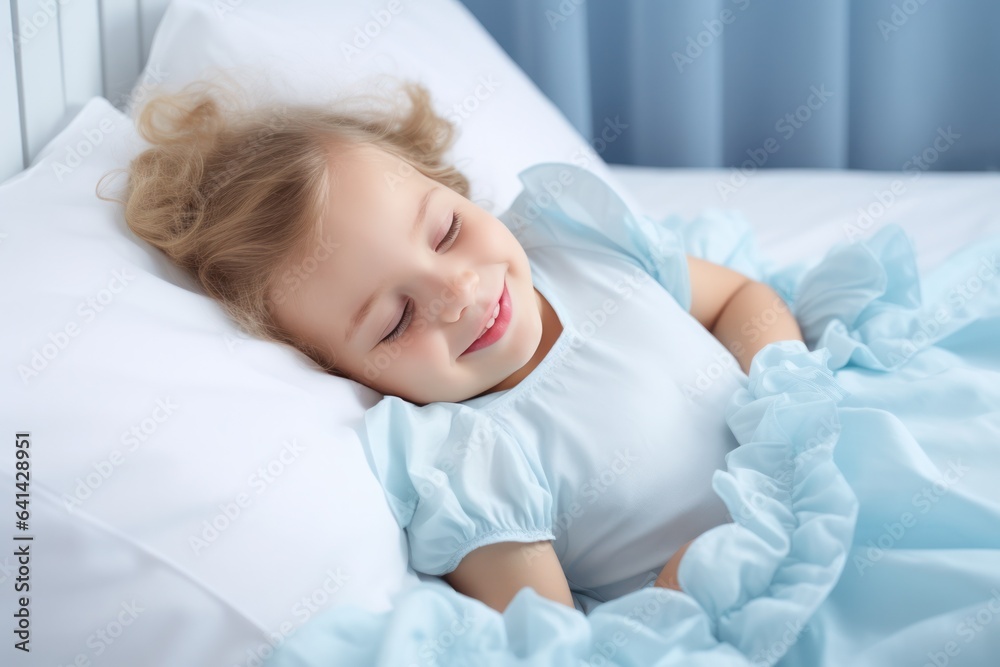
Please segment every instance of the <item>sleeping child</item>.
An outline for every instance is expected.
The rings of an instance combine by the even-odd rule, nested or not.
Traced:
[[[455,129],[433,112],[425,89],[408,84],[402,107],[297,106],[230,104],[226,93],[197,86],[151,100],[136,120],[150,146],[130,163],[124,215],[131,229],[185,270],[252,335],[294,347],[326,371],[370,388],[372,403],[357,431],[368,461],[407,537],[413,569],[446,580],[460,595],[436,581],[402,592],[390,612],[374,614],[343,604],[312,620],[293,656],[328,663],[350,650],[360,665],[420,652],[461,614],[475,630],[454,636],[448,664],[486,664],[499,651],[519,664],[553,664],[552,655],[603,658],[594,642],[617,651],[632,664],[691,663],[819,665],[939,664],[959,653],[967,664],[993,664],[1000,647],[1000,486],[1000,281],[996,280],[1000,234],[971,243],[922,277],[903,228],[888,223],[863,242],[836,246],[817,264],[772,270],[752,257],[749,230],[724,217],[655,223],[631,210],[608,184],[578,164],[540,163],[517,174],[524,188],[498,218],[470,200],[467,178],[443,159]]]
[[[518,175],[525,187],[511,207],[498,218],[468,199],[470,182],[443,158],[454,138],[454,127],[433,111],[427,92],[417,84],[402,85],[409,103],[397,109],[347,112],[316,106],[227,109],[225,93],[195,86],[150,100],[136,120],[150,147],[130,164],[124,216],[131,230],[183,268],[252,335],[293,346],[330,374],[356,381],[381,394],[359,430],[366,455],[408,540],[414,570],[443,577],[453,588],[502,612],[522,587],[579,610],[649,585],[681,590],[676,573],[687,548],[699,535],[730,520],[710,481],[736,444],[723,412],[758,351],[772,341],[803,339],[796,320],[774,289],[729,268],[688,255],[674,231],[634,214],[602,179],[578,165],[558,163],[537,164]]]

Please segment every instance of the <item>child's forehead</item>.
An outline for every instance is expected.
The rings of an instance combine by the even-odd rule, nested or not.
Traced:
[[[430,185],[429,179],[405,160],[375,146],[363,145],[354,148],[331,160],[328,184],[329,205],[346,204],[359,206],[368,209],[372,207],[393,206],[410,199],[418,192]]]
[[[320,224],[332,228],[338,228],[343,224],[364,220],[364,227],[371,226],[373,219],[388,221],[408,214],[412,217],[410,209],[415,207],[420,193],[435,184],[403,159],[376,146],[362,145],[343,151],[336,158],[331,160],[326,205]]]
[[[358,144],[356,145],[348,145],[331,152],[331,173],[336,173],[339,177],[382,169],[394,169],[408,171],[413,169],[407,169],[407,163],[395,155],[375,145],[369,144]]]

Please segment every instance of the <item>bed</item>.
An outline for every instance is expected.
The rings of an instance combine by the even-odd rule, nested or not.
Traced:
[[[646,168],[606,164],[456,0],[436,0],[412,6],[374,1],[322,3],[202,2],[74,2],[40,10],[28,0],[12,0],[10,14],[0,18],[0,33],[20,25],[24,40],[4,44],[0,70],[0,267],[3,289],[3,432],[16,440],[0,464],[6,497],[28,492],[26,529],[9,531],[30,546],[30,588],[14,594],[19,563],[10,548],[0,565],[5,613],[13,613],[31,653],[5,642],[3,664],[259,665],[278,645],[327,611],[354,605],[370,614],[390,613],[399,595],[430,583],[407,568],[407,544],[359,447],[355,427],[378,397],[372,390],[318,372],[309,360],[290,348],[255,340],[238,329],[188,278],[128,233],[117,207],[93,196],[99,177],[124,166],[143,144],[131,125],[133,112],[158,85],[178,87],[215,67],[240,69],[266,100],[332,101],[361,85],[380,85],[379,74],[420,77],[445,109],[474,100],[476,111],[463,119],[454,157],[473,183],[472,199],[499,215],[519,192],[518,171],[541,161],[575,162],[609,181],[628,205],[652,219],[693,218],[709,210],[736,211],[751,229],[763,257],[778,264],[817,264],[831,247],[866,238],[895,223],[911,238],[920,272],[930,271],[967,244],[1000,236],[1000,173],[974,173],[760,170],[730,189],[732,170]],[[32,472],[28,487],[16,487],[18,471]],[[294,41],[307,25],[327,26]],[[961,664],[979,664],[968,649]]]

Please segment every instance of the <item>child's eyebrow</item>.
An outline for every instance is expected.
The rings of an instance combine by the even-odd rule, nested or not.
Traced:
[[[345,338],[345,345],[349,344],[356,331],[370,312],[374,303],[384,290],[380,287],[375,293],[368,297],[351,320]],[[425,220],[429,201],[432,195],[439,190],[439,186],[435,185],[426,191],[422,197],[411,228],[409,239],[411,244],[415,243],[415,239],[423,225],[422,224]]]
[[[421,200],[420,205],[415,216],[409,239],[410,239],[411,244],[415,242],[415,239],[421,227],[425,217],[428,204],[431,195],[441,188],[434,186],[426,191]]]

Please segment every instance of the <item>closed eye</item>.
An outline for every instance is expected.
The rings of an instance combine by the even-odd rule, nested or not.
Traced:
[[[384,338],[380,342],[380,344],[387,344],[396,340],[404,333],[412,318],[412,300],[408,301],[401,318],[396,327]],[[436,248],[436,252],[440,252],[443,247],[446,250],[451,248],[457,238],[462,226],[462,217],[458,212],[454,212],[452,224],[448,232]]]
[[[462,226],[462,217],[458,212],[454,212],[452,225],[445,237],[436,249],[436,251],[440,251],[442,246],[447,244],[449,248],[458,236]]]

